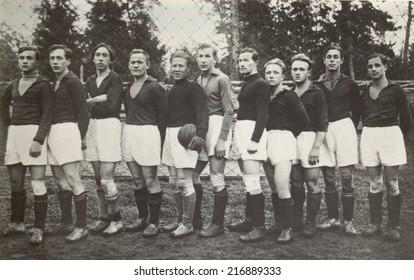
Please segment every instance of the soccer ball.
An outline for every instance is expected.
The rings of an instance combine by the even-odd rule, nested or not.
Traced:
[[[179,143],[186,149],[188,149],[188,146],[194,136],[195,136],[196,132],[196,126],[193,124],[186,124],[180,128],[177,136]]]

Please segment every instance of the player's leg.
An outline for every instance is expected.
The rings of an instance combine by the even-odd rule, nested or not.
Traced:
[[[26,166],[24,166],[20,163],[16,163],[18,164],[7,165],[10,183],[11,191],[11,201],[10,199],[11,207],[11,216],[10,223],[8,227],[4,232],[5,235],[21,234],[25,234],[25,226],[24,222],[26,199],[26,192],[24,188],[24,182],[25,178]]]
[[[318,185],[319,174],[321,168],[317,167],[315,168],[305,168],[304,173],[304,177],[308,192],[307,195],[307,214],[306,218],[305,227],[302,234],[306,237],[313,237],[316,232],[316,218],[320,207],[322,195],[321,191]]]
[[[214,156],[209,156],[210,170],[210,177],[211,183],[213,187],[214,198],[213,213],[212,222],[210,226],[206,229],[200,232],[200,237],[213,237],[219,235],[224,234],[224,220],[226,205],[227,205],[228,195],[227,189],[225,185],[224,175],[224,171],[226,162],[226,158],[218,158]]]
[[[101,162],[100,171],[100,175],[103,189],[104,189],[105,200],[107,207],[108,215],[110,222],[109,226],[103,231],[103,235],[107,236],[115,234],[121,232],[123,227],[122,220],[119,203],[119,194],[118,190],[114,181],[114,177],[116,162]]]
[[[299,164],[293,164],[290,177],[291,189],[291,194],[294,201],[294,218],[293,231],[302,231],[304,227],[304,221],[303,210],[305,199],[304,174],[304,168]]]
[[[66,163],[61,166],[65,174],[68,183],[71,188],[75,205],[75,210],[77,218],[75,225],[75,229],[65,238],[68,242],[75,242],[87,236],[88,234],[88,230],[86,226],[87,204],[87,194],[84,186],[81,179],[80,172],[80,162],[76,161],[77,162],[72,162]]]
[[[196,203],[193,222],[193,228],[196,230],[201,230],[203,226],[202,216],[201,211],[202,205],[203,191],[202,184],[200,179],[200,175],[206,166],[208,162],[209,161],[206,161],[198,160],[193,172],[193,183],[196,195]]]
[[[325,185],[325,200],[328,214],[328,218],[323,222],[316,227],[322,230],[339,230],[341,227],[339,216],[339,197],[338,192],[336,188],[336,174],[335,167],[329,167],[325,166],[321,167],[324,179]]]
[[[243,178],[246,188],[246,192],[250,195],[246,203],[250,205],[251,209],[253,229],[246,234],[240,236],[239,240],[242,242],[252,242],[261,240],[265,238],[266,234],[266,230],[264,222],[265,218],[264,211],[264,197],[260,183],[260,172],[261,162],[257,160],[244,160],[243,163]]]
[[[362,236],[368,237],[381,234],[382,232],[381,228],[382,218],[382,214],[381,209],[383,197],[383,189],[382,168],[382,164],[374,167],[366,167],[368,175],[370,189],[368,195],[369,203],[370,223],[367,229],[361,232]]]
[[[182,222],[177,229],[172,232],[170,236],[173,238],[178,238],[183,237],[190,234],[194,232],[193,225],[194,207],[195,209],[196,196],[192,180],[193,172],[193,168],[176,168],[177,173],[177,186],[181,193],[182,197]]]
[[[172,166],[168,166],[169,174],[169,185],[173,193],[174,200],[176,205],[176,220],[171,223],[164,226],[159,229],[163,232],[171,232],[177,229],[180,224],[182,223],[183,213],[183,197],[179,188],[178,187],[177,170],[176,168]]]
[[[145,185],[142,167],[136,161],[131,161],[126,163],[130,171],[134,185],[134,196],[138,212],[138,220],[130,225],[125,227],[125,230],[129,232],[134,232],[138,231],[143,230],[148,226],[148,218],[149,214],[148,209],[147,188]]]
[[[161,209],[162,199],[162,194],[160,186],[157,175],[158,166],[142,166],[143,175],[144,181],[148,191],[147,195],[147,199],[149,208],[149,216],[148,225],[145,229],[143,233],[143,237],[152,237],[158,234],[159,230],[159,218]]]
[[[45,225],[48,206],[48,198],[46,186],[45,181],[45,176],[46,166],[42,165],[34,165],[29,167],[31,175],[31,183],[34,195],[34,215],[35,213],[34,227],[30,242],[33,245],[37,245],[43,242],[43,236]]]
[[[57,193],[61,212],[61,216],[60,223],[56,226],[51,228],[48,233],[51,234],[68,234],[72,232],[74,228],[73,224],[72,211],[72,191],[70,186],[67,180],[64,172],[62,167],[57,165],[51,165],[51,168],[57,188]]]
[[[281,231],[280,219],[279,198],[276,188],[275,182],[275,178],[274,174],[275,170],[274,166],[268,161],[267,161],[263,163],[263,167],[269,186],[271,190],[271,197],[274,215],[274,224],[269,227],[266,232],[268,234],[279,234]]]
[[[399,173],[399,166],[384,166],[385,185],[387,189],[387,199],[388,221],[388,228],[384,235],[387,240],[395,242],[400,240],[400,215],[402,196],[399,189],[398,179]]]
[[[292,234],[292,230],[294,214],[294,202],[291,196],[291,193],[289,189],[290,177],[292,166],[292,162],[293,161],[289,160],[277,162],[274,169],[274,180],[278,195],[278,203],[280,211],[280,218],[282,231],[280,235],[277,240],[277,243],[281,244],[285,244],[290,243],[294,239]]]
[[[94,175],[97,187],[96,194],[97,194],[98,210],[98,221],[89,228],[89,230],[92,234],[96,234],[101,233],[108,227],[110,223],[108,211],[108,207],[105,198],[105,192],[102,186],[101,178],[100,174],[101,170],[101,161],[90,161],[94,171]]]
[[[350,165],[348,166],[344,166],[339,168],[340,174],[341,175],[342,193],[341,197],[343,210],[343,214],[344,226],[345,234],[349,236],[356,236],[357,232],[353,226],[352,222],[354,215],[354,209],[355,199],[353,181],[353,175],[354,165]]]

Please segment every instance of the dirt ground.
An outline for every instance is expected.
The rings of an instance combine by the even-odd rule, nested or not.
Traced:
[[[142,237],[142,233],[129,233],[123,232],[116,236],[107,238],[90,234],[86,239],[74,244],[67,244],[62,236],[48,237],[42,245],[35,247],[30,246],[28,242],[29,235],[14,237],[0,238],[0,259],[161,259],[410,259],[414,259],[414,192],[412,188],[413,169],[404,166],[401,172],[402,179],[400,183],[404,197],[401,220],[402,230],[402,238],[400,242],[396,243],[385,242],[382,237],[364,238],[359,235],[355,238],[347,237],[342,232],[318,232],[314,239],[306,239],[297,234],[292,244],[281,246],[276,243],[276,236],[270,236],[264,241],[251,244],[241,244],[238,240],[239,234],[226,231],[225,235],[211,239],[198,238],[197,234],[178,240],[173,240],[166,234],[160,234],[152,239],[146,239]],[[368,208],[367,197],[368,183],[365,179],[365,171],[359,168],[356,173],[355,184],[357,188],[356,212],[354,222],[358,231],[363,230],[368,221]],[[228,187],[230,197],[226,215],[226,223],[243,218],[244,208],[244,197],[241,180],[231,180]],[[136,208],[134,204],[131,183],[129,179],[124,179],[118,183],[121,194],[121,201],[123,218],[126,224],[131,222],[136,216]],[[3,167],[0,171],[0,181],[2,185],[0,189],[0,228],[4,228],[8,222],[10,213],[9,192],[4,186],[8,184],[6,171]],[[175,210],[170,191],[166,183],[162,182],[164,197],[161,218],[161,223],[173,220]],[[48,222],[57,222],[59,217],[58,202],[51,178],[48,178],[49,201]],[[88,205],[88,222],[92,222],[97,216],[95,193],[92,179],[88,177],[85,181],[89,190]],[[203,213],[205,226],[211,219],[212,210],[209,206],[213,200],[210,185],[205,181],[204,186],[205,197],[203,205]],[[266,222],[268,226],[272,223],[272,212],[269,188],[264,185],[266,192]],[[33,202],[31,193],[29,193],[26,214],[26,224],[29,228],[33,221]],[[326,206],[322,203],[319,219],[326,214]],[[387,221],[385,202],[383,205],[384,229]]]

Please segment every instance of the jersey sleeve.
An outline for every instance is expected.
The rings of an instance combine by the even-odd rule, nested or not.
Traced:
[[[259,142],[265,128],[267,124],[269,116],[268,117],[268,113],[271,91],[270,87],[266,83],[262,82],[263,83],[258,83],[257,87],[254,93],[255,94],[256,116],[256,120],[254,130],[250,141]]]
[[[45,139],[50,130],[52,124],[54,111],[55,101],[55,96],[52,87],[48,81],[45,81],[40,84],[39,88],[40,92],[41,104],[41,109],[42,113],[38,130],[33,140],[38,142],[43,145]]]
[[[9,107],[11,103],[12,99],[13,82],[10,82],[3,93],[0,100],[0,120],[2,124],[3,125],[8,126],[10,123],[10,114]]]
[[[221,97],[221,101],[224,113],[222,125],[221,130],[219,137],[221,139],[226,140],[230,131],[233,121],[234,112],[234,108],[232,100],[232,87],[230,79],[226,76],[221,76],[218,82],[219,88],[219,92]]]
[[[208,118],[207,98],[202,87],[196,83],[194,82],[191,87],[191,96],[193,107],[195,111],[196,117],[196,135],[204,139],[206,138],[206,133],[207,135],[209,116]]]
[[[314,95],[314,99],[313,101],[315,105],[316,122],[315,125],[316,125],[315,130],[317,131],[321,131],[326,132],[328,127],[328,114],[326,98],[323,92],[321,91],[316,91],[316,94]]]
[[[396,92],[396,101],[397,111],[399,112],[400,122],[400,128],[404,135],[407,135],[412,126],[413,122],[410,109],[409,103],[404,91],[401,87],[398,87],[398,89]]]
[[[72,79],[68,84],[69,90],[72,97],[77,115],[77,118],[79,130],[81,135],[81,139],[84,139],[85,136],[88,128],[89,122],[89,114],[84,91],[83,86],[80,80],[74,79]]]

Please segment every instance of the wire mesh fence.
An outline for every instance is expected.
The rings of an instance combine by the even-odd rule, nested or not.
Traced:
[[[113,69],[122,75],[124,81],[130,81],[128,66],[129,52],[134,48],[142,48],[150,54],[151,62],[150,74],[165,84],[172,82],[169,76],[169,54],[176,49],[184,47],[193,52],[200,43],[207,42],[217,46],[219,59],[218,67],[235,81],[240,79],[237,67],[237,56],[241,48],[249,46],[259,50],[259,71],[263,70],[264,63],[277,56],[289,66],[291,57],[298,52],[304,52],[314,60],[313,79],[325,71],[322,58],[324,49],[332,43],[340,45],[345,51],[343,72],[357,80],[367,80],[365,57],[374,52],[380,52],[389,56],[391,60],[387,74],[390,79],[403,80],[408,93],[412,84],[414,54],[411,1],[341,1],[335,0],[293,1],[271,0],[82,0],[2,0],[0,6],[0,81],[10,81],[19,75],[16,52],[18,47],[28,44],[38,45],[43,58],[40,68],[42,74],[53,80],[53,74],[47,61],[47,48],[54,43],[65,44],[74,50],[70,68],[84,80],[95,71],[90,56],[92,48],[100,42],[105,42],[113,46],[117,56]],[[238,176],[240,172],[236,162],[228,162],[225,176]],[[117,167],[117,174],[127,175],[128,171],[123,163]],[[192,67],[192,77],[199,75],[197,67]],[[166,167],[160,167],[160,175],[167,175]],[[92,169],[85,165],[84,174],[91,174]]]

